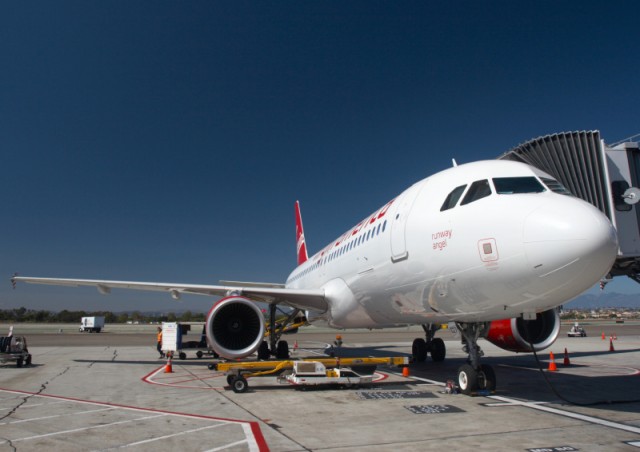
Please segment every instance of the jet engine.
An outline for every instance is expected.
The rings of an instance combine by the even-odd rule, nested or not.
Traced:
[[[555,308],[536,314],[536,320],[526,321],[522,317],[500,320],[491,322],[490,327],[485,337],[489,341],[500,348],[514,352],[532,352],[531,345],[532,344],[536,352],[544,349],[553,344],[558,336],[560,329],[560,320],[558,312]]]
[[[218,355],[231,359],[247,357],[257,350],[264,338],[265,328],[265,318],[256,303],[246,298],[238,296],[232,296],[219,300],[208,313],[206,321],[206,334],[208,343]]]

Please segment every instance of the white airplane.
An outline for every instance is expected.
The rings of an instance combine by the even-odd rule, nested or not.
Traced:
[[[215,352],[227,358],[241,358],[258,351],[259,358],[288,357],[288,346],[274,327],[276,304],[295,308],[286,322],[290,322],[304,310],[308,323],[323,323],[336,328],[379,328],[420,324],[425,329],[425,338],[415,339],[412,349],[414,360],[424,362],[429,352],[434,362],[445,359],[445,342],[433,336],[442,324],[455,321],[470,359],[458,370],[458,383],[464,394],[480,389],[495,390],[496,380],[493,368],[479,363],[483,354],[477,342],[480,336],[509,351],[541,350],[553,344],[561,326],[556,308],[592,286],[609,271],[617,255],[617,234],[608,219],[595,207],[571,195],[556,179],[531,166],[516,162],[492,160],[456,166],[419,181],[309,258],[299,208],[296,201],[296,230],[298,265],[283,284],[225,282],[215,285],[22,277],[13,277],[15,281],[68,286],[95,286],[104,295],[117,288],[168,292],[175,300],[185,293],[222,297],[207,314],[206,331],[208,342]],[[265,318],[256,302],[270,303],[271,311],[270,345],[264,341]]]

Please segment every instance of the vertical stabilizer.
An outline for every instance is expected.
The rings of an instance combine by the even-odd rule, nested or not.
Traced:
[[[305,239],[300,210],[299,201],[296,201],[295,205],[296,227],[296,238],[297,260],[298,266],[308,260],[308,257]]]

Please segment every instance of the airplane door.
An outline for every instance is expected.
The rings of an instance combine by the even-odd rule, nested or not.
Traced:
[[[391,259],[393,263],[408,259],[408,252],[406,248],[405,233],[406,226],[410,211],[423,185],[418,183],[412,186],[403,193],[398,202],[398,206],[391,221]]]

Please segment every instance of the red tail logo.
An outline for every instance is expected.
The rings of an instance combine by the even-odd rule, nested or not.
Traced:
[[[297,256],[297,260],[298,266],[308,260],[308,256],[307,251],[304,233],[301,216],[300,210],[299,201],[296,201],[295,205],[296,227],[296,240]]]

